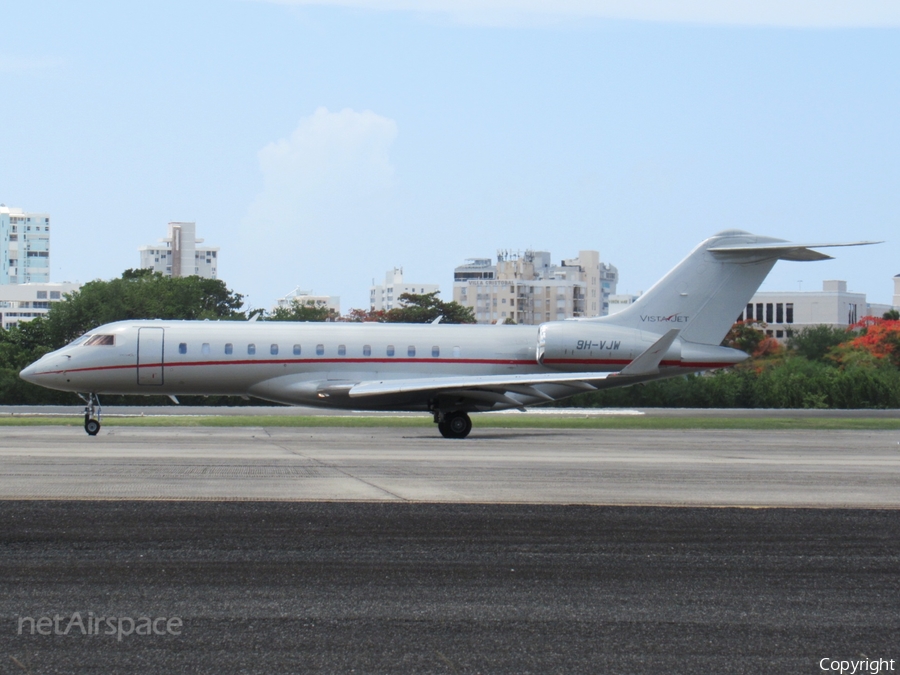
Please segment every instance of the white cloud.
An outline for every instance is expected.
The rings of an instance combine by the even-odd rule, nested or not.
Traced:
[[[264,210],[292,205],[291,211],[307,211],[312,202],[323,205],[330,202],[365,198],[391,185],[393,170],[389,158],[390,147],[397,135],[396,122],[369,111],[356,112],[348,108],[334,114],[321,106],[309,117],[303,118],[290,136],[269,144],[258,152],[265,188],[255,206]]]
[[[336,265],[348,263],[346,253],[369,227],[384,217],[385,203],[392,192],[394,173],[389,154],[398,131],[394,121],[369,111],[357,112],[348,108],[336,113],[319,107],[311,116],[302,118],[290,136],[268,144],[258,152],[258,158],[263,177],[263,189],[250,207],[244,223],[242,247],[248,263],[255,268],[256,276],[266,276],[287,291],[298,283],[308,287],[320,283],[328,283]],[[287,270],[290,274],[273,279],[273,272]]]
[[[463,21],[496,25],[502,24],[589,17],[660,22],[825,28],[858,27],[900,27],[900,3],[895,0],[267,0],[279,4],[351,7],[372,10],[444,14]]]

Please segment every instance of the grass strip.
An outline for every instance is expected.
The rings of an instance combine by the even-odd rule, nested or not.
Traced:
[[[545,415],[476,415],[472,417],[475,428],[597,429],[678,430],[702,429],[793,430],[900,430],[900,419],[886,418],[811,418],[771,417],[749,418],[621,416],[597,416],[583,417],[571,416],[549,417]],[[362,416],[179,416],[120,417],[103,417],[103,426],[130,427],[306,427],[371,428],[386,427],[405,428],[428,427],[434,424],[428,415],[405,417]],[[0,426],[83,426],[83,417],[0,416]]]

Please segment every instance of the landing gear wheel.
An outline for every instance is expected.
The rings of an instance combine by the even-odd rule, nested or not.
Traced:
[[[468,436],[472,428],[472,423],[470,418],[466,412],[452,412],[443,416],[443,419],[438,422],[438,428],[444,438],[458,439],[462,439]]]
[[[84,411],[84,426],[86,433],[92,436],[96,436],[101,428],[100,417],[101,408],[98,396],[93,393],[86,395],[78,394],[86,404]]]

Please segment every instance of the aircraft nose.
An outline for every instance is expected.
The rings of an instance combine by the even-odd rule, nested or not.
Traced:
[[[24,380],[35,385],[37,373],[36,362],[28,366],[19,373],[19,377]]]

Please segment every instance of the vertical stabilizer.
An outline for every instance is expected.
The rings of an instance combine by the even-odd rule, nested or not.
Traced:
[[[680,339],[695,343],[719,345],[736,319],[779,259],[808,261],[830,259],[827,255],[810,249],[816,247],[858,245],[876,242],[857,242],[850,244],[796,244],[773,238],[761,236],[738,230],[728,230],[719,233],[701,243],[683,260],[630,307],[613,315],[595,320],[662,334],[672,329],[680,329]]]

